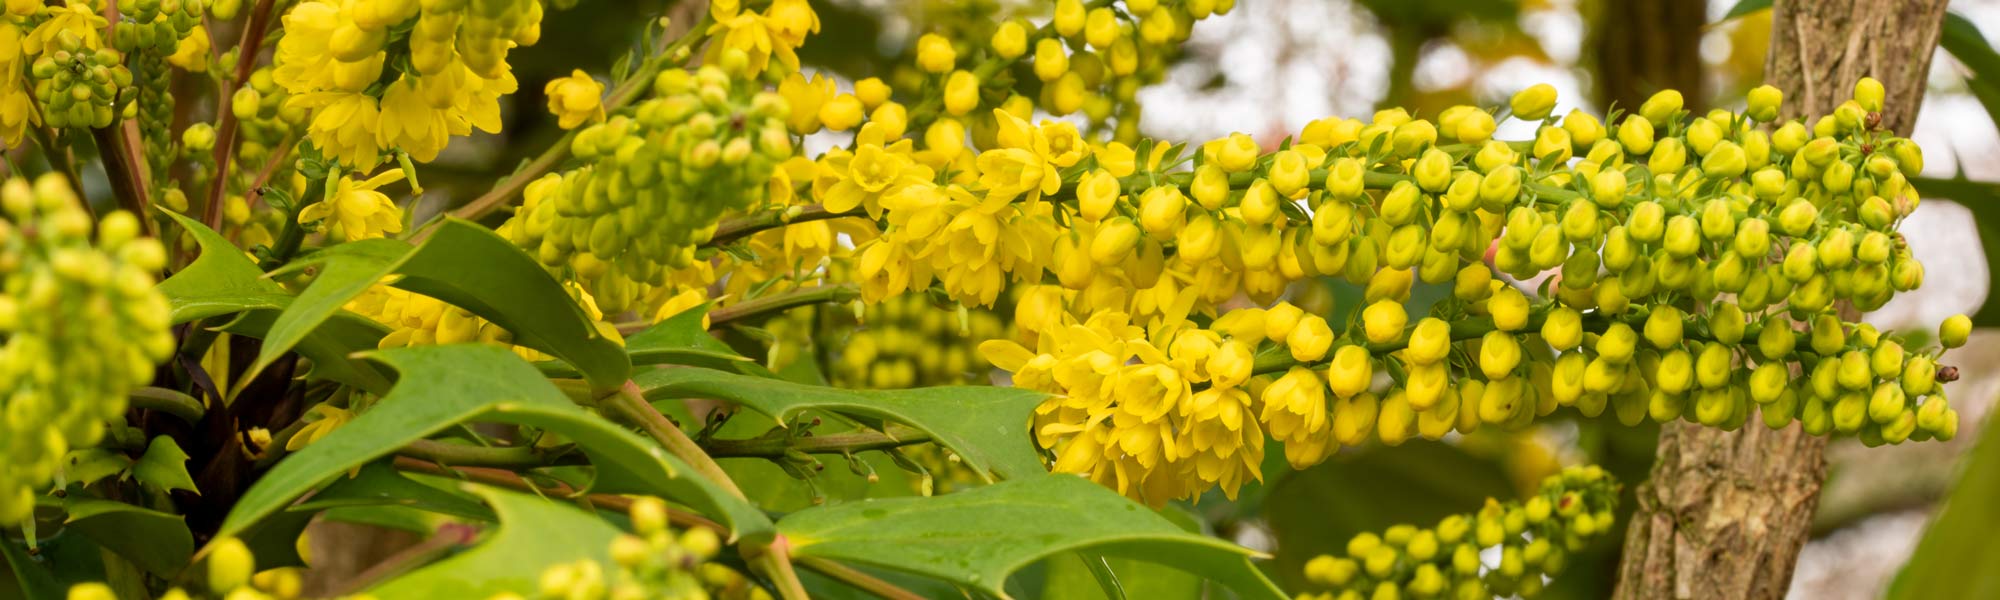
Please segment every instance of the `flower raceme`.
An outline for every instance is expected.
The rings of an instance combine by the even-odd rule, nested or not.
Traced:
[[[1150,503],[1189,496],[1217,484],[1227,492],[1257,475],[1257,461],[1224,464],[1200,455],[1255,457],[1265,435],[1281,440],[1294,466],[1312,465],[1339,446],[1523,425],[1566,406],[1592,418],[1608,410],[1624,423],[1683,419],[1730,429],[1757,418],[1774,428],[1798,421],[1812,434],[1851,433],[1871,444],[1952,437],[1957,421],[1937,381],[1942,349],[1907,347],[1912,341],[1838,318],[1838,302],[1869,309],[1921,284],[1923,270],[1894,228],[1918,203],[1907,178],[1922,166],[1915,143],[1877,130],[1847,109],[1811,122],[1766,123],[1724,111],[1690,116],[1674,94],[1663,93],[1611,128],[1581,112],[1545,117],[1533,142],[1490,141],[1492,115],[1474,107],[1454,108],[1432,124],[1389,109],[1367,124],[1356,120],[1317,121],[1283,150],[1261,154],[1240,135],[1204,144],[1189,171],[1153,166],[1121,175],[1085,161],[1039,201],[1028,200],[1022,181],[1028,154],[1016,128],[980,154],[976,182],[940,184],[1015,200],[1008,226],[1056,243],[1006,272],[1035,290],[1037,318],[1012,341],[989,341],[982,349],[1020,385],[1055,395],[1036,417],[1037,439],[1055,455],[1055,470],[1082,473]],[[1365,288],[1353,321],[1332,325],[1278,299],[1290,282],[1313,276],[1338,276]],[[938,238],[901,238],[894,207],[880,236],[860,251],[922,256]],[[1416,280],[1453,289],[1428,315],[1410,315],[1403,304]],[[1495,270],[1521,280],[1553,274],[1534,297],[1492,275]],[[1514,102],[1527,113],[1553,101],[1532,88]],[[1218,312],[1220,303],[1242,295],[1264,307]],[[947,280],[939,285],[963,302],[984,301]],[[1760,87],[1758,116],[1775,92]],[[920,268],[907,288],[925,287]],[[1223,429],[1239,436],[1218,447]]]

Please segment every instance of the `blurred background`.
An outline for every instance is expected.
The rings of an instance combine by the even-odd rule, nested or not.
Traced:
[[[1662,87],[1682,90],[1692,108],[1743,106],[1742,93],[1761,82],[1771,23],[1768,0],[1238,0],[1234,11],[1202,22],[1162,83],[1140,91],[1145,135],[1191,142],[1244,131],[1272,147],[1313,119],[1329,116],[1366,117],[1379,107],[1402,106],[1427,117],[1455,104],[1501,105],[1515,90],[1544,81],[1560,90],[1559,115],[1573,107],[1601,115],[1611,106],[1632,107]],[[1989,259],[2000,246],[2000,191],[1986,182],[2000,182],[2000,132],[1993,117],[2000,101],[2000,59],[1981,32],[2000,36],[2000,0],[1957,0],[1913,135],[1926,152],[1925,203],[1901,229],[1927,268],[1927,284],[1866,317],[1882,329],[1924,329],[1955,313],[1973,314],[1981,329],[1968,346],[1946,357],[1963,375],[1946,390],[1964,419],[1957,440],[1864,450],[1855,439],[1836,440],[1829,451],[1830,475],[1790,596],[1831,599],[1928,596],[1912,584],[1938,572],[1957,579],[2000,576],[2000,552],[1991,551],[2000,500],[2000,444],[1978,442],[2000,384],[1999,308],[1992,308]],[[1350,450],[1311,470],[1293,472],[1276,452],[1263,482],[1232,503],[1218,495],[1177,509],[1189,524],[1275,555],[1272,572],[1288,589],[1299,589],[1302,563],[1341,546],[1354,533],[1475,510],[1486,497],[1516,498],[1563,464],[1597,463],[1615,471],[1630,489],[1651,469],[1657,427],[1629,428],[1564,412],[1528,431]],[[593,33],[550,37],[513,55],[521,90],[507,108],[505,133],[455,145],[423,174],[428,192],[412,212],[417,220],[474,196],[560,135],[541,98],[542,83],[580,67],[603,79],[638,38],[639,24],[665,13],[681,24],[695,21],[703,1],[586,2],[548,15],[543,31]],[[862,77],[893,79],[907,49],[933,23],[984,13],[1046,19],[1047,3],[1009,0],[814,0],[825,29],[800,51],[808,68],[832,75],[844,91]],[[1575,561],[1545,597],[1609,597],[1622,530]],[[1124,578],[1151,600],[1184,596],[1196,587],[1158,573]],[[1080,574],[1051,567],[1023,586],[1097,593],[1092,584],[1060,586]],[[1353,307],[1360,293],[1330,283],[1294,294],[1327,299],[1335,312]],[[1534,132],[1512,121],[1496,137],[1526,140]],[[846,141],[830,136],[807,141],[813,151]],[[1413,312],[1439,296],[1414,293]]]

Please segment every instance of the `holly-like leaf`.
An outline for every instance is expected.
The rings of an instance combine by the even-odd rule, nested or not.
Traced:
[[[597,516],[571,506],[538,497],[481,486],[468,486],[468,490],[481,496],[499,517],[500,527],[472,549],[391,580],[368,592],[380,600],[451,598],[489,598],[506,592],[524,596],[538,596],[538,579],[545,566],[587,559],[597,561],[608,571],[613,568],[607,549],[620,531]]]
[[[199,494],[186,466],[189,455],[185,453],[171,437],[162,435],[152,438],[146,451],[132,467],[132,473],[138,481],[167,491],[184,490]]]
[[[789,515],[779,522],[778,531],[788,539],[796,556],[822,558],[920,574],[951,582],[1001,598],[1008,575],[1044,557],[1080,551],[1169,565],[1230,587],[1240,598],[1284,598],[1284,594],[1251,563],[1252,551],[1214,538],[1186,532],[1166,518],[1099,485],[1071,475],[1044,474],[941,496],[864,500],[809,509]]]
[[[756,508],[725,492],[647,439],[578,407],[522,358],[505,349],[480,343],[391,349],[365,355],[404,375],[377,403],[346,424],[282,460],[244,493],[221,526],[220,537],[242,530],[290,504],[295,499],[354,468],[394,452],[399,447],[466,422],[486,421],[538,427],[573,440],[589,458],[600,482],[593,491],[608,493],[642,493],[664,496],[717,519],[741,535],[763,534],[772,528],[768,518]]]
[[[472,312],[512,332],[514,343],[555,355],[583,374],[596,387],[607,389],[621,385],[631,372],[630,361],[617,341],[602,336],[580,306],[536,260],[490,230],[468,221],[449,219],[438,225],[431,237],[416,247],[397,240],[365,240],[337,245],[304,258],[295,266],[318,265],[321,270],[309,287],[276,319],[251,371],[256,372],[292,348],[361,292],[393,275],[393,286],[431,297]]]
[[[919,429],[961,457],[969,467],[985,479],[1029,477],[1047,472],[1033,446],[1028,429],[1032,412],[1045,396],[1041,393],[1017,388],[989,386],[960,386],[897,390],[847,390],[691,367],[668,367],[639,373],[632,381],[651,399],[698,397],[736,402],[785,423],[805,411],[818,409],[871,421],[893,421]]]
[[[416,481],[395,470],[387,461],[375,461],[364,466],[352,477],[338,479],[313,495],[310,499],[291,506],[288,510],[298,512],[314,512],[333,508],[390,505],[412,508],[472,520],[493,520],[494,516],[490,510],[468,494],[448,490]]]
[[[69,482],[83,486],[88,486],[103,478],[123,473],[132,466],[134,461],[122,452],[101,448],[88,448],[70,451],[65,457],[64,475]]]
[[[283,287],[265,277],[265,273],[229,241],[197,221],[178,214],[168,213],[196,239],[202,252],[193,263],[159,284],[158,288],[169,300],[175,324],[234,314],[239,316],[219,327],[225,332],[265,339],[273,320],[295,300]],[[371,366],[360,364],[347,358],[352,352],[375,348],[387,329],[372,321],[342,310],[327,317],[327,325],[318,327],[290,343],[314,364],[310,375],[380,393],[387,385],[387,379]]]
[[[264,272],[245,254],[232,243],[197,220],[172,212],[163,212],[182,226],[195,240],[202,251],[193,262],[157,285],[157,289],[169,300],[173,323],[177,324],[208,317],[230,314],[255,309],[281,309],[289,303],[291,296],[282,286],[264,277]]]
[[[716,359],[734,361],[750,360],[737,354],[731,347],[708,334],[702,323],[709,307],[703,306],[685,310],[655,325],[633,335],[626,340],[626,349],[634,365],[682,364],[691,359]]]
[[[192,536],[182,516],[148,509],[115,501],[72,495],[62,502],[67,515],[65,527],[77,531],[150,573],[164,577],[173,577],[187,566],[193,551]]]

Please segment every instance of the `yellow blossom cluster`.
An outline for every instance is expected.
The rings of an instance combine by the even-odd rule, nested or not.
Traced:
[[[378,164],[389,149],[399,150],[422,162],[435,158],[453,136],[468,136],[474,128],[489,132],[500,131],[498,97],[513,93],[518,86],[505,60],[509,47],[534,44],[539,39],[540,2],[527,0],[309,0],[293,6],[283,17],[285,36],[280,39],[274,59],[274,80],[290,94],[286,105],[312,111],[306,134],[320,150],[353,170],[368,171]],[[389,62],[388,51],[397,36],[407,36],[410,71]],[[411,29],[397,26],[415,20]]]

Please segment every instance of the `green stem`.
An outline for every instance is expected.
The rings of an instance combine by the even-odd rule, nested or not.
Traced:
[[[795,450],[809,454],[850,454],[856,452],[887,449],[928,442],[933,440],[928,433],[908,427],[899,425],[890,427],[885,431],[865,431],[819,436],[793,438],[786,436],[737,440],[709,439],[704,446],[711,457],[749,457],[778,458],[784,456],[788,450]]]
[[[748,300],[709,312],[711,327],[742,319],[781,311],[796,307],[824,303],[837,303],[850,301],[859,297],[858,285],[851,283],[841,283],[802,288]]]
[[[744,495],[734,482],[708,454],[679,428],[646,401],[641,390],[629,380],[620,387],[617,393],[607,397],[601,403],[601,407],[607,409],[638,426],[649,436],[661,444],[665,449],[691,466],[698,472],[732,495],[742,499]]]
[[[751,562],[771,580],[779,595],[784,600],[809,600],[810,596],[806,592],[793,566],[790,555],[790,545],[787,537],[779,533],[771,542],[761,548],[762,552],[757,554]]]
[[[157,387],[143,387],[134,390],[128,395],[131,407],[141,409],[154,410],[170,414],[190,424],[198,423],[205,416],[205,408],[198,399],[175,390]]]
[[[716,231],[703,247],[719,247],[751,234],[791,224],[831,219],[866,214],[859,210],[839,213],[829,211],[821,204],[811,204],[729,218],[719,222]]]
[[[300,250],[306,233],[303,225],[299,223],[299,215],[307,205],[318,202],[318,198],[325,194],[326,179],[317,178],[308,181],[307,187],[301,195],[292,202],[293,210],[288,213],[278,237],[274,242],[270,256],[259,265],[265,270],[270,271],[282,267]]]
[[[812,557],[803,557],[798,559],[799,565],[875,595],[886,600],[923,600],[924,597],[863,572],[830,560]]]

